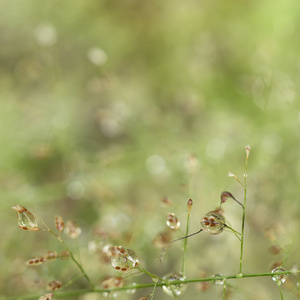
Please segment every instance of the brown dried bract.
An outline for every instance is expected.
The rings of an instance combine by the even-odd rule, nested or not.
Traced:
[[[53,290],[53,291],[58,289],[62,287],[62,282],[58,281],[59,280],[55,280],[50,282],[49,281],[47,289],[49,290]]]
[[[62,217],[60,216],[55,216],[55,226],[60,233],[64,228],[64,222]]]

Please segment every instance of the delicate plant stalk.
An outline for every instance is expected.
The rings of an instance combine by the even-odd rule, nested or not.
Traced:
[[[183,254],[183,258],[182,271],[183,275],[185,275],[186,267],[187,250],[187,245],[188,241],[187,237],[185,240],[184,238]],[[188,210],[187,223],[186,227],[186,231],[185,236],[188,236],[189,230],[190,211],[191,210]]]
[[[187,248],[188,239],[186,239],[188,238],[184,239],[183,254],[183,255],[182,274],[185,275],[186,269]],[[190,171],[191,173],[189,181],[189,193],[191,199],[193,196],[193,187],[195,170],[194,165],[193,165]],[[186,228],[185,236],[188,236],[189,230],[190,216],[191,206],[188,205],[188,212]],[[191,201],[191,200],[192,199],[188,200]],[[191,158],[192,160],[192,157]]]
[[[280,284],[277,284],[280,294],[281,298],[281,300],[284,300],[281,288]]]
[[[151,299],[149,300],[153,300],[154,295],[157,284],[157,283],[158,282],[154,283],[154,285],[151,295]]]
[[[151,273],[143,267],[140,264],[138,267],[139,270],[149,276],[153,279],[154,283],[157,283],[158,280],[162,282],[165,282],[165,280],[156,275]]]
[[[246,157],[245,167],[244,182],[244,202],[243,209],[242,224],[242,228],[241,243],[240,260],[240,264],[239,273],[242,273],[243,254],[244,240],[244,236],[245,220],[246,198],[247,200],[247,172],[248,154]]]
[[[88,293],[99,293],[123,291],[132,290],[133,286],[123,286],[125,287],[110,289],[97,289],[99,288],[91,289],[87,289],[68,291],[59,291],[55,292],[55,297],[60,298],[64,298],[77,296],[82,295]],[[269,272],[265,273],[240,274],[228,275],[223,275],[222,278],[226,281],[230,279],[235,279],[235,280],[243,278],[264,277],[270,277],[274,276],[274,273]],[[216,277],[208,277],[206,278],[199,278],[173,281],[168,285],[184,284],[201,282],[205,282],[214,281]],[[0,297],[1,300],[25,300],[38,299],[41,295],[27,295],[29,296],[4,297]],[[133,287],[136,289],[150,288],[156,286],[156,287],[161,287],[167,284],[163,282],[162,283],[152,282],[154,283],[142,284],[137,284]],[[300,274],[300,270],[294,270],[288,271],[276,272],[276,275],[291,274]],[[156,275],[151,274],[155,277]]]
[[[223,300],[225,300],[226,292],[226,280],[223,285]]]
[[[81,264],[77,261],[72,252],[66,245],[63,240],[62,240],[60,236],[59,236],[55,233],[47,226],[50,233],[54,235],[54,236],[58,238],[58,239],[64,247],[70,254],[70,256],[74,263],[77,265],[81,272],[88,282],[90,286],[90,287],[94,288],[94,286],[91,281],[90,279],[84,270]]]
[[[78,275],[72,279],[67,282],[67,283],[63,285],[63,288],[65,288],[70,285],[72,284],[77,280],[83,276],[83,274],[80,274]]]
[[[80,264],[82,265],[82,262],[80,253],[79,244],[78,237],[74,240],[76,240],[76,249],[78,256]]]

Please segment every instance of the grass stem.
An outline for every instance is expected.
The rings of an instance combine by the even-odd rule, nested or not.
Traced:
[[[244,238],[245,220],[246,207],[247,193],[247,171],[248,157],[248,153],[246,156],[245,166],[244,181],[244,200],[243,209],[242,224],[242,228],[241,243],[240,260],[239,274],[240,273],[242,273],[243,256]]]
[[[182,271],[183,275],[185,275],[186,269],[186,265],[187,251],[187,247],[188,239],[186,239],[188,238],[184,239],[183,252],[183,258]],[[186,231],[185,236],[188,236],[189,230],[190,213],[190,210],[188,210],[187,223],[186,227]]]

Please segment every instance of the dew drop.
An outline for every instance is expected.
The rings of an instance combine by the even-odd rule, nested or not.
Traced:
[[[177,230],[180,226],[180,221],[179,223],[178,219],[174,213],[168,213],[167,219],[166,223],[168,227],[172,230]]]
[[[285,282],[288,276],[288,274],[279,274],[277,275],[272,275],[272,280],[276,282],[279,286],[280,285]],[[277,273],[282,272],[288,271],[287,270],[280,266],[275,268],[270,272],[275,274]]]
[[[183,294],[187,287],[186,284],[180,283],[179,284],[167,285],[163,285],[163,291],[170,296],[175,297],[180,295]],[[171,273],[170,273],[164,276],[163,279],[171,283],[173,282],[171,281],[182,281],[186,279],[186,278],[181,272],[177,273],[173,273],[175,272]]]
[[[222,232],[225,226],[225,219],[223,215],[220,212],[216,211],[209,211],[201,220],[201,225],[204,230],[212,234],[218,234]]]
[[[103,295],[104,298],[108,298],[110,296],[110,292],[104,292]]]
[[[110,247],[108,253],[107,253],[111,260],[111,263],[114,269],[125,273],[130,271],[137,267],[138,267],[139,263],[135,253],[134,251],[128,248],[121,246],[113,246],[115,247]]]
[[[127,294],[135,294],[136,292],[136,287],[135,289],[136,283],[132,283],[132,288],[131,288],[127,290]]]
[[[218,285],[223,285],[225,281],[225,279],[224,279],[222,274],[216,274],[211,277],[215,277],[214,278],[212,282],[213,284]]]
[[[22,229],[30,231],[39,231],[39,230],[36,217],[33,216],[26,208],[19,205],[16,205],[11,208],[14,209],[16,211],[17,215],[18,226]]]

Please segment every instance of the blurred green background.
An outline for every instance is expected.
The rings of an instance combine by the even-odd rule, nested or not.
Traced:
[[[52,227],[55,214],[76,221],[83,231],[78,240],[83,264],[91,278],[98,286],[106,276],[119,275],[104,259],[100,248],[108,244],[127,246],[135,251],[143,265],[159,276],[181,270],[182,243],[173,244],[166,252],[163,264],[159,263],[160,251],[152,242],[158,234],[165,231],[167,212],[174,212],[180,220],[182,232],[173,232],[173,239],[182,236],[185,230],[187,198],[193,198],[190,232],[198,231],[201,217],[219,204],[220,192],[228,189],[238,200],[243,201],[243,188],[232,178],[227,177],[229,170],[243,180],[246,144],[251,144],[248,173],[248,193],[244,273],[269,271],[273,263],[282,261],[284,254],[272,255],[267,249],[274,244],[265,235],[266,228],[274,233],[281,246],[293,245],[284,266],[289,269],[299,263],[299,238],[300,122],[300,2],[295,0],[209,1],[114,0],[62,1],[13,0],[0,2],[0,108],[1,120],[0,177],[1,189],[0,294],[8,296],[45,293],[45,284],[53,279],[66,282],[79,273],[71,261],[54,261],[34,268],[24,265],[30,257],[43,255],[47,250],[61,251],[62,247],[56,239],[44,232],[24,232],[17,227],[16,216],[10,206],[17,204],[24,206]],[[233,274],[238,272],[240,243],[232,234],[225,232],[215,237],[204,233],[190,239],[187,260],[187,278],[196,278],[217,273]],[[229,299],[279,299],[279,292],[271,278],[232,280]],[[222,287],[209,284],[208,289],[198,284],[190,284],[182,299],[222,299]],[[238,230],[241,225],[242,210],[236,203],[228,201],[224,206],[226,219]],[[282,288],[286,299],[297,299],[297,278],[291,276]],[[150,294],[151,290],[138,290],[135,294],[120,293],[117,299],[135,299]],[[102,299],[103,295],[82,295],[71,299],[89,300]],[[152,282],[146,276],[130,277],[127,282]],[[87,287],[82,278],[67,289],[77,289]],[[153,299],[170,299],[158,288]],[[193,181],[191,181],[191,154],[196,164]],[[165,196],[175,204],[165,207],[161,201]],[[66,237],[66,242],[76,253],[76,243]]]

